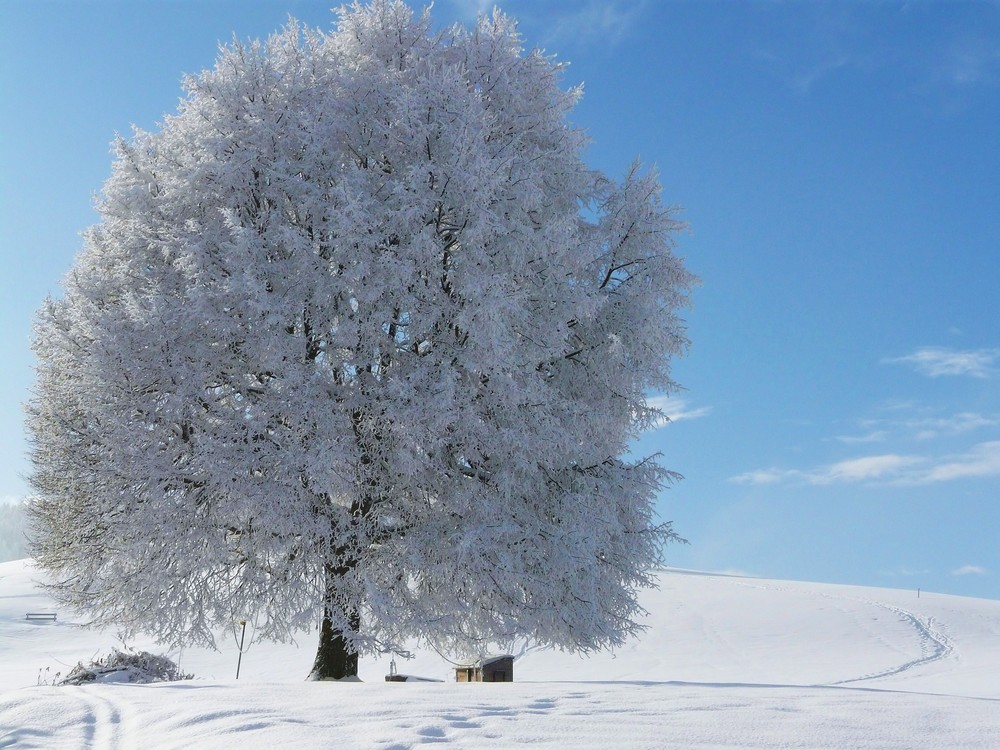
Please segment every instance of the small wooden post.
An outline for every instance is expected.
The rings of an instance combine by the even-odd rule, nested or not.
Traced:
[[[240,672],[241,662],[244,644],[245,635],[246,621],[242,619],[240,622],[242,629],[239,647],[239,651],[237,668],[236,673],[236,678],[238,681]]]

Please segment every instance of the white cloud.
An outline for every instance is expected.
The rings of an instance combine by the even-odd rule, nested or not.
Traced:
[[[1000,51],[997,47],[994,39],[979,37],[964,39],[953,45],[940,70],[938,77],[959,87],[968,87],[973,85],[994,83],[1000,79]]]
[[[899,474],[900,471],[920,461],[917,457],[887,454],[857,458],[838,462],[821,469],[811,472],[806,476],[811,484],[828,484],[836,482],[856,482],[880,479]]]
[[[848,445],[854,445],[884,442],[895,436],[909,439],[926,440],[942,437],[951,437],[978,430],[1000,426],[1000,414],[985,414],[977,412],[966,411],[940,416],[933,415],[934,410],[914,404],[902,406],[885,407],[898,411],[908,410],[917,412],[916,416],[905,418],[898,416],[881,419],[866,419],[858,421],[859,434],[838,435],[833,439]]]
[[[646,3],[642,0],[610,2],[606,0],[589,0],[574,12],[559,15],[554,21],[552,36],[554,40],[601,41],[613,46],[622,40],[636,23],[643,11]]]
[[[801,95],[808,95],[816,82],[834,73],[838,70],[850,65],[852,61],[849,55],[841,54],[823,61],[806,70],[801,71],[792,77],[791,86],[795,92]]]
[[[741,484],[758,485],[771,485],[802,477],[804,473],[796,470],[787,470],[775,468],[759,469],[744,473],[731,478],[730,481]]]
[[[876,430],[859,436],[837,436],[836,440],[846,444],[861,444],[878,442],[882,442],[886,440],[889,434],[882,430]]]
[[[899,476],[904,470],[921,462],[920,457],[885,454],[846,460],[808,470],[784,469],[773,468],[751,471],[732,478],[732,482],[757,485],[776,484],[788,481],[799,481],[814,485],[824,485],[836,483],[853,483],[889,479]]]
[[[1000,418],[995,416],[991,417],[971,412],[963,412],[944,418],[929,418],[904,422],[903,426],[916,431],[914,437],[920,440],[935,438],[942,434],[949,435],[955,435],[985,427],[992,427],[1000,425]]]
[[[888,454],[859,457],[807,470],[771,468],[754,470],[732,477],[731,482],[753,485],[771,485],[788,482],[797,482],[814,485],[825,485],[839,483],[881,482],[899,485],[931,484],[962,479],[1000,476],[1000,440],[980,443],[964,453],[935,457]]]
[[[471,20],[477,19],[480,15],[489,14],[497,3],[493,0],[448,0],[449,4],[453,7],[456,15],[462,19]]]
[[[889,363],[911,364],[919,373],[932,377],[951,376],[969,376],[981,378],[989,377],[995,373],[993,365],[1000,357],[1000,350],[985,348],[974,350],[957,350],[938,347],[922,347],[910,355],[884,360]]]
[[[892,570],[882,571],[881,570],[880,575],[888,577],[911,577],[927,575],[930,571],[926,569],[918,570],[910,568],[906,566],[900,566]]]
[[[661,395],[647,398],[647,406],[662,411],[664,416],[656,420],[652,426],[653,430],[663,427],[669,423],[700,418],[710,413],[711,407],[702,407],[692,408],[686,399]]]
[[[946,458],[932,467],[916,479],[920,482],[939,482],[974,477],[1000,476],[1000,441],[991,441],[978,444],[966,453]]]
[[[955,576],[976,575],[987,575],[988,571],[983,567],[976,565],[966,564],[955,570],[951,574]]]

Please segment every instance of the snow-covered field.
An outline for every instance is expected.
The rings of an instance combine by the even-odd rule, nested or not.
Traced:
[[[32,580],[37,574],[26,561],[0,563],[0,748],[216,748],[238,743],[239,748],[412,748],[428,743],[450,743],[453,747],[628,748],[1000,748],[1000,602],[915,592],[698,574],[672,570],[660,574],[661,589],[644,594],[650,629],[643,639],[615,653],[588,658],[529,648],[518,656],[513,684],[385,683],[389,657],[362,661],[362,683],[305,683],[316,635],[303,633],[300,646],[253,644],[243,655],[240,681],[234,679],[238,649],[232,633],[226,637],[220,653],[191,649],[170,654],[195,681],[146,685],[37,686],[41,669],[43,678],[121,646],[113,633],[80,629],[78,615],[57,609]],[[400,672],[452,681],[451,664],[433,652],[418,652],[411,662],[398,662]],[[26,612],[58,611],[57,623],[27,623]],[[138,641],[129,646],[156,651],[153,643]]]

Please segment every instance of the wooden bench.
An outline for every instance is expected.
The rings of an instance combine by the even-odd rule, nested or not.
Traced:
[[[46,621],[55,622],[57,619],[57,613],[26,613],[26,620],[31,621]]]

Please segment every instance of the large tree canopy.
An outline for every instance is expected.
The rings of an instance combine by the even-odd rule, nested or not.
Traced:
[[[649,389],[672,390],[669,361],[688,345],[678,312],[693,281],[671,249],[677,227],[654,176],[634,165],[619,183],[587,167],[581,157],[587,138],[566,119],[580,91],[560,89],[560,65],[536,51],[526,52],[512,20],[497,12],[470,28],[433,31],[430,16],[389,0],[343,9],[330,34],[291,25],[265,42],[225,47],[214,69],[185,80],[186,97],[158,129],[117,141],[114,168],[99,199],[100,223],[89,231],[61,298],[47,300],[36,323],[37,389],[28,409],[33,442],[34,552],[65,602],[88,609],[97,623],[153,634],[170,643],[211,643],[218,625],[254,615],[263,637],[281,639],[322,622],[315,677],[351,675],[359,652],[398,648],[411,636],[453,651],[523,636],[578,651],[618,644],[638,629],[636,595],[673,531],[654,519],[654,495],[675,476],[653,458],[626,459],[629,442],[658,415],[644,401]]]

